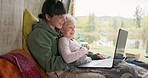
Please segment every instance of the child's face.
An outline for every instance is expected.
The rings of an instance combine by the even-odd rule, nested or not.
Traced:
[[[73,23],[72,22],[68,22],[70,23],[64,24],[67,26],[63,26],[62,31],[62,32],[65,38],[66,37],[70,39],[73,39],[74,37],[75,31],[75,27]]]

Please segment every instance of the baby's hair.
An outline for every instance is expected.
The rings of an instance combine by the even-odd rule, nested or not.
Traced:
[[[77,22],[75,18],[70,14],[66,14],[66,22],[65,20],[64,26],[66,26],[66,24],[71,23],[73,23],[76,27]]]

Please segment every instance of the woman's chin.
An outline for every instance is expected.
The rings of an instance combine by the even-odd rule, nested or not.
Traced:
[[[63,27],[61,26],[56,27],[59,29],[60,29]]]

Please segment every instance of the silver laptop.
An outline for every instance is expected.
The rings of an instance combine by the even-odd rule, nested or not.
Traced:
[[[148,54],[148,38],[147,36],[147,40],[146,49],[146,53]],[[148,55],[147,55],[144,57],[148,58]]]
[[[148,55],[148,38],[147,36],[147,41],[146,48],[146,52]]]
[[[123,55],[125,48],[126,43],[128,32],[126,30],[120,29],[119,30],[117,40],[115,50],[113,54],[113,57],[108,59],[100,60],[93,60],[90,62],[79,66],[77,67],[84,68],[112,68],[114,64],[115,59],[115,55],[118,53],[122,53]]]

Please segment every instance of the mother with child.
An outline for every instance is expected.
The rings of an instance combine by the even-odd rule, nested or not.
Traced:
[[[74,38],[76,24],[76,20],[70,15],[66,13],[65,5],[60,1],[52,0],[46,0],[43,4],[42,8],[42,12],[43,13],[39,14],[39,22],[34,26],[32,31],[29,35],[27,41],[28,47],[31,54],[39,65],[49,77],[50,78],[139,78],[144,74],[139,73],[139,69],[144,70],[140,72],[144,72],[147,71],[135,65],[124,63],[114,68],[110,69],[81,69],[77,68],[75,66],[83,64],[89,62],[93,59],[99,58],[98,57],[98,55],[92,54],[89,51],[89,47],[88,45],[84,46],[81,46]],[[75,70],[67,71],[66,69],[72,67],[70,66],[74,66],[75,68],[70,68]],[[76,70],[80,70],[79,71],[74,73],[73,71],[74,71]],[[133,66],[137,67],[136,70]],[[126,70],[123,69],[127,68],[126,69]],[[100,58],[103,59],[105,58]]]

